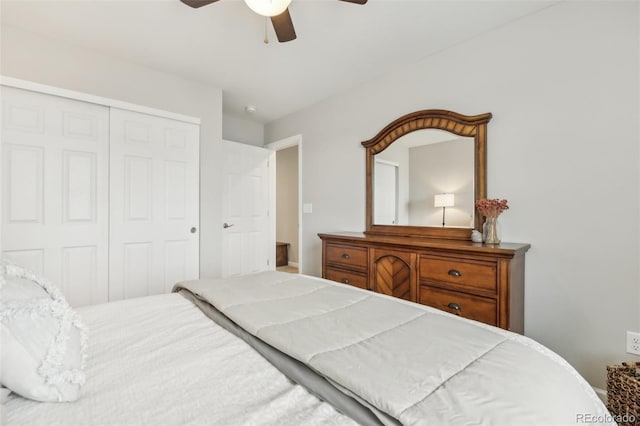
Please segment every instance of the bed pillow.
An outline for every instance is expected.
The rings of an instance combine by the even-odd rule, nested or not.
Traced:
[[[87,349],[87,330],[79,316],[69,305],[58,288],[47,280],[8,261],[2,260],[0,264],[0,320],[2,345],[0,351],[0,383],[21,396],[38,401],[57,402],[75,401],[79,396],[81,387],[85,381],[84,371]]]

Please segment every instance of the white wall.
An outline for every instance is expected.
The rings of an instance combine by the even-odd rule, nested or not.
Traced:
[[[639,89],[638,6],[637,2],[564,2],[428,57],[412,67],[399,65],[396,72],[267,125],[265,131],[267,142],[300,133],[306,142],[302,160],[303,203],[313,203],[313,213],[302,216],[304,273],[321,274],[321,245],[316,233],[345,230],[360,231],[364,229],[365,199],[365,157],[360,141],[373,137],[386,124],[408,112],[428,108],[448,109],[470,115],[491,112],[495,115],[488,128],[488,196],[508,199],[512,208],[501,216],[503,240],[533,244],[526,257],[526,333],[564,356],[595,386],[605,387],[605,365],[635,357],[625,354],[625,330],[640,330],[640,273],[639,269],[640,217]]]
[[[290,244],[288,248],[288,262],[299,263],[298,230],[299,221],[298,184],[298,146],[297,146],[276,151],[276,240],[280,242],[285,242]]]
[[[220,271],[220,206],[219,150],[222,133],[222,93],[220,89],[185,80],[179,77],[116,59],[79,47],[3,25],[1,29],[0,62],[0,74],[7,76],[124,101],[201,118],[200,221],[200,272],[202,278],[218,276]]]
[[[240,117],[230,114],[223,114],[222,129],[222,139],[262,147],[264,144],[264,125],[245,117]]]

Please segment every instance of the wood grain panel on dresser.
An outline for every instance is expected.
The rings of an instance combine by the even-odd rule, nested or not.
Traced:
[[[520,333],[524,332],[524,255],[530,246],[526,244],[503,243],[495,246],[456,240],[449,240],[354,233],[318,234],[323,242],[323,277],[332,280],[423,304],[461,316]]]
[[[408,300],[416,300],[415,288],[416,274],[414,273],[417,257],[415,253],[394,250],[370,248],[370,275],[371,279],[369,289],[376,292]]]

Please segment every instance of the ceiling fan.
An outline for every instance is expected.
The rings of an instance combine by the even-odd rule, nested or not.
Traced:
[[[256,13],[270,18],[279,42],[287,42],[296,39],[296,35],[292,20],[289,12],[288,7],[292,0],[244,0],[247,5]],[[179,0],[192,8],[198,8],[219,1],[217,0]],[[368,0],[339,0],[346,2],[360,4],[365,4]],[[265,43],[269,41],[265,38]]]

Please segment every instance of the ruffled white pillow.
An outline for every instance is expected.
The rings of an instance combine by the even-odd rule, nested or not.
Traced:
[[[85,381],[84,371],[87,349],[87,329],[76,312],[67,303],[60,290],[47,280],[8,261],[2,260],[0,264],[0,314],[1,336],[0,383],[14,392],[26,398],[42,401],[54,402],[73,401],[79,397],[81,387]]]

